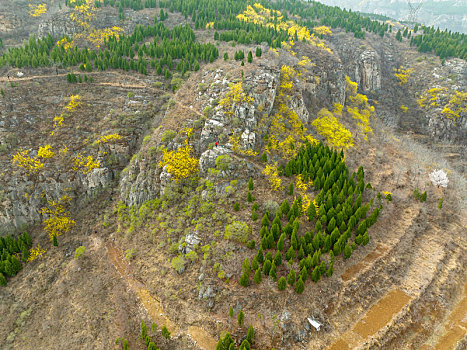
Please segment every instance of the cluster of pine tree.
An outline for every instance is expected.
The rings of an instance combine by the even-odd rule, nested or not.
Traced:
[[[159,22],[151,26],[144,27],[140,25],[136,26],[132,35],[126,36],[122,35],[119,39],[112,37],[105,41],[105,46],[97,52],[87,48],[81,49],[77,47],[65,50],[63,46],[57,46],[50,34],[41,40],[31,36],[26,46],[10,49],[0,57],[0,67],[7,64],[13,67],[29,67],[48,66],[53,62],[64,67],[79,65],[89,72],[93,70],[93,66],[98,69],[103,71],[108,68],[138,71],[143,74],[147,73],[148,61],[158,74],[163,74],[167,78],[171,78],[171,71],[175,69],[183,74],[187,71],[198,70],[200,61],[211,62],[219,56],[218,50],[214,44],[201,44],[197,42],[193,31],[188,25],[182,26],[177,26],[169,29]],[[148,44],[141,43],[149,37],[155,38]]]
[[[433,52],[442,59],[449,57],[456,57],[467,60],[467,35],[456,32],[454,33],[446,30],[440,31],[439,27],[436,31],[433,27],[428,27],[422,26],[423,34],[412,36],[410,43],[412,46],[416,46],[418,51],[429,53]]]
[[[149,334],[147,327],[144,321],[144,319],[141,323],[140,339],[141,338],[145,343],[145,344],[148,348],[148,350],[160,350],[160,348],[156,346],[155,342],[154,342]],[[170,333],[164,325],[161,329],[161,336],[167,339],[170,339]],[[152,323],[151,329],[154,333],[157,329],[157,325],[154,323]]]
[[[367,215],[373,200],[366,204],[362,204],[362,196],[365,188],[363,167],[349,176],[349,170],[343,159],[343,154],[320,144],[312,145],[307,142],[300,150],[296,158],[288,162],[281,172],[288,177],[300,174],[304,183],[313,180],[314,188],[319,193],[315,198],[316,207],[312,202],[305,213],[303,212],[302,197],[297,194],[291,206],[285,198],[273,219],[267,211],[262,218],[260,232],[261,242],[256,255],[251,263],[247,258],[242,265],[241,285],[248,286],[252,270],[254,283],[259,284],[263,274],[277,280],[278,290],[284,290],[288,284],[295,287],[297,293],[303,293],[308,276],[316,283],[325,274],[330,277],[333,272],[334,257],[343,253],[345,259],[349,258],[356,245],[366,245],[369,241],[368,228],[376,223],[381,206],[375,208],[371,214]],[[296,259],[299,263],[298,273],[292,268],[287,272],[284,262],[288,262],[291,267]],[[300,218],[305,215],[311,227],[300,229]],[[289,187],[289,196],[294,194],[293,181]],[[321,259],[325,253],[329,253],[328,263]],[[288,274],[277,279],[281,272]],[[257,211],[253,208],[253,214]]]
[[[250,350],[253,343],[255,334],[253,326],[250,326],[245,337],[241,343],[239,347],[237,347],[233,338],[228,332],[224,334],[224,336],[219,338],[216,348],[216,350]],[[242,326],[239,321],[240,328]],[[243,312],[239,312],[242,314],[243,316]]]
[[[76,75],[73,73],[68,73],[67,76],[67,82],[72,83],[82,83],[93,82],[93,79],[91,75],[88,79],[88,77],[85,73],[83,77],[80,74]]]
[[[29,257],[29,249],[32,245],[32,240],[28,233],[23,233],[16,239],[10,236],[0,237],[0,286],[4,286],[7,284],[6,277],[13,277],[22,269],[22,265],[17,256],[21,253],[21,259],[25,262]]]

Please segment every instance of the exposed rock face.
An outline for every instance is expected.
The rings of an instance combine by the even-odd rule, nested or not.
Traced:
[[[464,115],[458,118],[454,121],[445,117],[441,113],[441,109],[439,109],[426,115],[426,118],[428,118],[428,127],[432,137],[443,142],[450,143],[454,144],[454,143],[466,145],[467,143],[467,115]]]
[[[376,51],[370,50],[365,50],[360,56],[356,63],[355,70],[355,77],[357,78],[357,82],[364,92],[380,90],[381,86],[381,59]]]

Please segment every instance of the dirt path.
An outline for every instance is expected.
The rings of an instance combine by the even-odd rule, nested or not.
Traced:
[[[350,280],[360,273],[365,269],[370,266],[380,257],[390,249],[388,247],[380,243],[377,247],[358,263],[350,267],[343,273],[342,273],[341,277],[344,282]]]
[[[454,349],[457,342],[467,336],[467,283],[465,283],[463,293],[463,297],[447,318],[443,325],[442,324],[443,334],[442,335],[434,347],[434,348],[426,344],[424,349],[447,350]]]
[[[369,338],[374,335],[385,326],[390,323],[391,320],[412,298],[399,289],[394,289],[388,293],[369,309],[363,318],[355,325],[353,329],[344,334],[333,344],[327,349],[332,350],[339,350],[356,348]]]
[[[178,336],[185,334],[191,337],[201,350],[215,350],[218,342],[213,338],[202,328],[195,326],[189,326],[189,328],[185,330],[182,329],[165,315],[162,303],[146,289],[143,283],[137,280],[133,274],[129,265],[124,259],[122,251],[118,247],[111,243],[107,243],[106,245],[108,256],[114,266],[128,285],[130,289],[136,293],[144,307],[153,321],[161,327],[165,325],[169,330],[173,336]]]

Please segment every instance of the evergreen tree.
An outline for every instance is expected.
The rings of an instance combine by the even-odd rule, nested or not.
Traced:
[[[248,184],[248,188],[251,192],[252,191],[254,190],[254,186],[253,179],[250,177]]]
[[[350,258],[351,254],[352,254],[352,250],[350,246],[347,243],[344,249],[344,258],[346,259]]]
[[[400,31],[399,29],[396,35],[396,40],[400,41],[401,43],[402,39],[402,36]]]
[[[271,262],[270,260],[266,260],[263,265],[263,273],[267,276],[268,276],[271,268]]]
[[[283,275],[282,277],[280,277],[277,283],[278,289],[282,291],[286,289],[286,287],[287,283],[286,280]]]
[[[264,262],[264,256],[262,247],[260,247],[256,256],[257,262],[261,264]]]
[[[253,210],[251,217],[252,220],[255,221],[258,219],[258,215],[256,211],[257,210]]]
[[[147,333],[147,327],[144,321],[145,320],[142,320],[141,325],[141,331],[140,338],[144,340],[146,339]]]
[[[274,262],[276,266],[280,266],[282,262],[282,255],[280,251],[278,251],[280,250],[276,251],[276,253],[274,257]]]
[[[58,243],[56,235],[53,235],[53,246],[58,246]]]
[[[311,203],[308,208],[307,211],[307,216],[310,222],[315,218],[316,214],[316,210],[313,204],[314,203]]]
[[[420,198],[420,202],[425,202],[427,198],[427,193],[425,192],[427,191],[423,192],[423,194],[421,194]]]
[[[226,51],[224,54],[224,60],[227,61],[229,59],[228,54]]]
[[[234,314],[233,308],[231,306],[229,309],[229,317],[232,318],[233,318]]]
[[[253,197],[250,191],[248,191],[247,197],[247,201],[251,203],[252,201],[253,203]]]
[[[254,62],[253,61],[253,56],[251,51],[249,51],[248,54],[247,61],[250,63]]]
[[[261,270],[258,268],[255,273],[254,276],[254,280],[255,284],[259,284],[261,281]]]
[[[250,327],[248,329],[246,339],[250,344],[252,344],[254,339],[255,334],[254,329],[252,325],[250,325]]]
[[[169,339],[170,339],[170,333],[166,326],[163,326],[161,330],[161,334],[164,338]]]
[[[296,285],[296,291],[298,294],[302,294],[304,290],[304,283],[301,277],[300,277],[297,282]]]
[[[246,272],[243,272],[240,279],[239,284],[243,286],[244,287],[248,287],[249,283],[249,275],[246,274]]]
[[[260,159],[262,163],[263,161],[264,163],[267,162],[268,158],[266,153],[263,153]]]
[[[243,325],[245,315],[244,315],[243,311],[240,311],[237,318],[238,323],[239,327],[242,327]]]
[[[255,56],[257,57],[261,57],[262,53],[262,51],[260,47],[257,47],[256,49]]]
[[[312,281],[314,282],[318,282],[320,280],[321,274],[319,268],[320,267],[315,267],[312,273]]]
[[[0,273],[0,286],[6,286],[7,282],[5,277],[1,271]]]
[[[23,247],[22,252],[22,258],[23,262],[25,262],[28,260],[30,253],[29,255],[29,251],[27,247]]]
[[[267,227],[268,227],[270,223],[269,218],[267,213],[265,213],[261,221],[261,225]]]
[[[288,193],[289,195],[293,195],[293,188],[294,190],[293,182],[290,182],[289,186],[288,187]]]
[[[296,279],[296,274],[294,269],[292,268],[289,273],[287,277],[287,283],[292,286],[295,283]]]

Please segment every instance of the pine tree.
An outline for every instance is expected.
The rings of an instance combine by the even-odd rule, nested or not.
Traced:
[[[252,191],[254,190],[254,186],[253,179],[250,177],[248,184],[248,188],[251,192]]]
[[[260,159],[262,163],[263,161],[264,163],[267,162],[268,158],[266,153],[263,153]]]
[[[251,217],[252,220],[255,221],[258,219],[258,215],[256,211],[257,210],[253,210]]]
[[[5,93],[4,95],[4,91],[2,87],[0,90],[0,91],[1,96],[4,97]]]
[[[252,344],[254,339],[255,334],[254,329],[252,325],[249,326],[251,327],[249,327],[247,332],[246,339],[250,344]]]
[[[269,272],[269,276],[273,278],[273,280],[276,280],[277,278],[277,269],[275,264],[274,261],[273,261],[271,265],[271,268]]]
[[[278,251],[283,251],[284,249],[285,234],[283,232],[280,237],[277,243],[277,246],[276,247]]]
[[[23,247],[22,252],[22,258],[23,262],[25,262],[28,260],[30,253],[29,255],[29,251],[27,247]]]
[[[147,328],[145,323],[144,320],[142,320],[141,325],[141,333],[140,335],[141,339],[145,340],[147,335]]]
[[[268,276],[271,268],[271,262],[270,260],[266,260],[263,265],[263,273],[267,276]]]
[[[259,284],[261,281],[261,270],[258,268],[255,273],[254,276],[254,280],[255,284]]]
[[[288,193],[289,195],[293,195],[293,188],[294,190],[293,182],[290,182],[289,186],[288,187]]]
[[[244,315],[243,311],[240,311],[237,318],[238,323],[239,327],[242,327],[243,325],[245,315]]]
[[[282,262],[282,255],[280,251],[278,251],[280,250],[276,251],[276,253],[274,257],[274,262],[276,266],[280,266]]]
[[[350,246],[347,243],[344,249],[344,258],[346,259],[350,258],[351,254],[352,254],[352,250]]]
[[[250,191],[248,191],[247,197],[247,201],[251,203],[252,201],[253,203],[253,197]]]
[[[319,267],[315,267],[315,268],[312,273],[312,280],[313,282],[317,282],[319,281],[321,276],[320,272]]]
[[[287,284],[286,280],[283,275],[282,277],[280,277],[277,283],[278,289],[282,291],[286,289]]]
[[[167,328],[166,326],[163,326],[161,330],[161,334],[164,338],[169,339],[170,339],[170,333]]]
[[[261,57],[262,53],[262,51],[260,47],[258,47],[257,46],[256,51],[255,53],[256,57]]]
[[[234,311],[232,307],[230,307],[229,310],[229,317],[232,318],[233,318],[234,314]]]
[[[420,197],[420,202],[425,202],[427,198],[427,195],[426,190]]]
[[[300,277],[297,282],[296,285],[296,291],[298,294],[302,294],[305,288],[304,285],[304,283],[301,277]]]
[[[229,58],[228,54],[226,51],[224,54],[224,59],[226,62]]]
[[[287,283],[292,286],[295,283],[296,279],[296,274],[294,269],[292,268],[289,273],[287,277]]]
[[[53,246],[58,246],[58,241],[56,235],[53,235]]]
[[[241,285],[244,287],[248,287],[249,283],[249,275],[246,274],[246,272],[243,272],[243,274],[241,276],[239,283]]]
[[[254,62],[253,61],[253,56],[251,51],[249,51],[248,54],[247,61],[250,63]]]
[[[257,260],[258,263],[262,264],[264,261],[264,256],[262,247],[260,247],[256,256]]]
[[[315,218],[316,214],[316,210],[313,204],[314,203],[311,203],[308,208],[307,211],[307,216],[310,222]]]
[[[0,274],[0,286],[6,286],[7,284],[6,278],[5,277],[1,271]]]
[[[234,207],[234,211],[239,211],[240,209],[239,203],[237,202],[235,202]]]
[[[265,213],[261,221],[261,225],[267,227],[268,227],[270,223],[269,218],[267,213]]]

